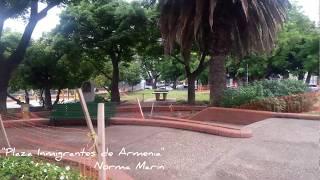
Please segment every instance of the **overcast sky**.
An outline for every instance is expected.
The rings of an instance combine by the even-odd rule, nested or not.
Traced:
[[[47,16],[42,20],[38,23],[33,34],[32,38],[38,39],[37,38],[41,37],[42,33],[44,32],[48,32],[52,29],[58,24],[59,24],[59,15],[63,9],[56,7],[49,11],[49,12]],[[312,21],[319,22],[319,8],[320,8],[319,4],[319,0],[290,0],[292,1],[296,1],[298,5],[302,6],[302,9],[305,15],[307,15]],[[25,27],[25,23],[21,20],[14,19],[10,19],[5,22],[5,27],[8,27],[15,31],[23,32],[23,31]],[[130,1],[132,0],[127,0]]]

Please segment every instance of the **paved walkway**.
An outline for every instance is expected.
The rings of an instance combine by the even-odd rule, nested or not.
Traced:
[[[234,139],[199,133],[165,128],[133,126],[112,126],[107,128],[107,147],[115,154],[111,157],[106,158],[110,165],[117,165],[128,166],[132,169],[124,171],[134,178],[140,180],[156,180],[160,179],[173,180],[261,180],[269,179],[276,180],[318,180],[320,176],[319,164],[320,156],[319,140],[320,138],[320,121],[310,121],[287,119],[270,119],[250,125],[254,137],[247,139]],[[85,133],[70,133],[58,142],[75,145],[78,142],[85,143]],[[124,146],[126,152],[154,152],[154,156],[158,151],[162,157],[153,156],[145,157],[117,155]],[[139,170],[135,169],[138,164],[146,161],[146,166],[157,165],[151,170],[147,170],[140,166]],[[8,135],[13,135],[17,129],[8,129]],[[21,143],[16,137],[12,140]]]

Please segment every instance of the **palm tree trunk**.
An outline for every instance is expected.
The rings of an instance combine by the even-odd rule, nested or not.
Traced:
[[[224,91],[226,87],[226,78],[225,59],[227,57],[223,56],[215,56],[210,60],[209,71],[209,77],[210,97],[210,105],[215,106],[220,106]]]

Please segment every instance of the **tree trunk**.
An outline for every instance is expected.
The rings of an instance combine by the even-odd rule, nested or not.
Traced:
[[[30,99],[29,94],[27,89],[23,90],[25,91],[25,102],[26,104],[30,104]]]
[[[175,79],[173,83],[173,89],[177,89],[177,79]]]
[[[45,104],[45,101],[43,97],[44,89],[40,89],[39,97],[39,101],[42,105],[43,108]]]
[[[299,73],[298,76],[298,80],[304,80],[304,75],[306,74],[302,73]]]
[[[220,106],[221,104],[221,99],[222,101],[224,91],[226,87],[226,78],[225,59],[227,57],[223,56],[215,56],[210,60],[209,73],[209,77],[210,97],[210,105],[215,106]]]
[[[306,80],[306,84],[310,84],[312,73],[310,72],[308,72]]]
[[[158,77],[156,75],[153,80],[154,80],[153,84],[152,89],[155,89],[153,90],[157,89],[157,83]]]
[[[112,60],[113,70],[112,76],[111,91],[111,101],[114,102],[120,102],[119,84],[119,78],[120,80],[119,75],[120,77],[119,72],[119,68],[118,64],[119,64],[118,60],[113,58]]]
[[[188,75],[187,79],[188,81],[188,104],[192,104],[191,105],[195,104],[195,78],[196,80],[195,76],[191,75]]]
[[[58,104],[60,100],[61,89],[59,87],[57,94],[56,99],[54,103],[54,105]]]
[[[4,62],[0,59],[0,113],[6,113],[7,111],[7,92],[10,76],[9,72],[8,72]]]
[[[53,108],[52,104],[51,95],[50,88],[48,87],[46,87],[44,91],[45,91],[45,94],[44,107],[46,110],[51,110]]]

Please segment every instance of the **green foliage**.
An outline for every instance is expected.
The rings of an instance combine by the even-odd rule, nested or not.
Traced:
[[[84,62],[78,59],[73,59],[78,52],[78,50],[74,49],[70,50],[70,48],[74,48],[73,44],[65,39],[58,36],[49,35],[33,43],[29,49],[28,47],[27,53],[25,59],[18,69],[15,73],[10,83],[10,87],[14,90],[24,89],[28,89],[28,87],[35,89],[52,88],[58,89],[79,87],[83,81],[87,80],[92,70],[89,68],[90,66],[83,64]],[[68,50],[68,54],[64,52]]]
[[[134,86],[138,84],[141,80],[141,71],[140,67],[141,67],[139,63],[137,62],[133,62],[123,67],[122,74],[122,79],[126,82],[131,86]]]
[[[16,32],[12,32],[10,29],[6,29],[3,33],[3,34],[0,40],[0,54],[3,54],[4,57],[7,58],[11,55],[16,48],[19,42],[22,35],[21,34]]]
[[[97,95],[96,94],[94,101],[96,103],[101,103],[106,102],[106,100],[103,96]]]
[[[110,88],[113,101],[120,101],[118,84],[120,79],[120,70],[119,69],[122,62],[129,62],[135,59],[136,47],[145,36],[144,32],[147,19],[145,15],[145,10],[137,3],[130,3],[120,0],[101,0],[97,1],[81,1],[79,4],[68,6],[61,16],[61,25],[55,30],[64,36],[73,40],[81,48],[82,54],[94,67],[96,72],[92,73],[95,80],[94,75],[102,75],[106,78],[104,82],[102,82],[100,77],[100,84],[104,86],[112,82]],[[130,79],[130,83],[134,83],[132,79]]]
[[[268,91],[269,94],[264,94],[265,97],[275,96],[276,97],[281,96],[285,96],[295,94],[303,93],[307,91],[307,85],[302,81],[293,80],[287,79],[289,80],[279,80],[281,81],[274,80],[270,80],[260,81],[253,84],[258,85],[260,85],[263,89],[264,91]]]
[[[160,66],[161,79],[166,81],[167,82],[174,82],[185,77],[184,75],[185,71],[184,70],[184,66],[180,63],[173,59],[173,58],[168,57],[162,62],[161,62],[159,66]]]
[[[105,88],[108,87],[111,83],[110,79],[107,78],[103,75],[100,74],[96,75],[93,79],[94,83],[97,87],[101,87]]]
[[[46,179],[69,179],[86,180],[90,178],[82,176],[79,174],[80,173],[70,169],[70,167],[68,166],[64,168],[58,166],[51,163],[47,163],[43,161],[37,160],[27,157],[0,157],[0,176],[2,180],[23,179],[41,180]]]
[[[120,59],[118,60],[130,60],[133,55],[132,47],[136,45],[138,39],[142,37],[140,34],[144,27],[145,17],[144,10],[137,5],[128,3],[123,1],[117,1],[113,0],[111,1],[83,1],[79,4],[74,6],[70,6],[61,14],[61,25],[56,29],[61,33],[78,41],[79,45],[89,56],[93,56],[95,60],[101,60],[112,59],[114,55]]]
[[[225,107],[235,107],[252,102],[254,101],[272,97],[277,97],[303,93],[307,91],[307,87],[302,81],[292,80],[265,80],[263,81],[258,81],[251,84],[247,86],[242,86],[237,89],[227,89],[224,93],[224,98],[221,104]],[[281,102],[277,102],[277,104],[281,104]]]
[[[248,64],[249,76],[249,80],[251,81],[263,79],[263,78],[281,75],[288,78],[289,74],[298,76],[302,80],[306,72],[315,75],[319,75],[319,48],[320,34],[319,27],[316,27],[314,22],[313,22],[306,16],[302,12],[300,8],[293,4],[288,15],[288,20],[283,29],[279,34],[277,39],[276,46],[272,53],[267,55],[263,54],[252,54],[239,60],[234,58],[229,58],[226,65],[229,74],[232,77],[243,79],[246,77],[247,66]]]

